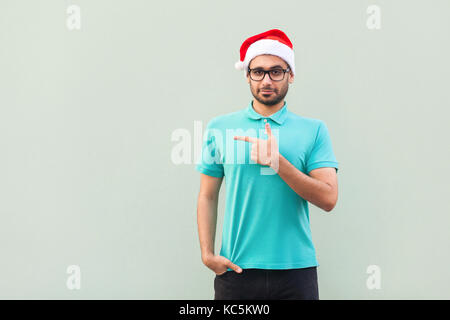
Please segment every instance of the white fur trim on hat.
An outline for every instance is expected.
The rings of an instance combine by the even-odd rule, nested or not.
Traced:
[[[266,54],[274,55],[279,57],[283,59],[289,66],[295,76],[295,68],[294,53],[292,49],[288,46],[276,40],[268,39],[263,39],[257,41],[250,45],[247,50],[245,58],[243,64],[243,68],[247,73],[248,66],[251,60],[255,57],[259,55]]]

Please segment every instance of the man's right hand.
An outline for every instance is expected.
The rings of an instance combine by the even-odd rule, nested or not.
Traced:
[[[228,259],[224,257],[219,255],[210,254],[203,258],[203,263],[209,268],[213,271],[214,271],[216,275],[220,275],[224,274],[227,270],[229,268],[233,269],[235,272],[240,273],[243,271],[240,267],[233,263]]]

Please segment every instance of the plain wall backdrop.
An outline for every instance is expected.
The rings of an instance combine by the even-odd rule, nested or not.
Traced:
[[[170,140],[174,131],[183,127],[194,136],[194,121],[201,121],[204,129],[210,118],[245,108],[253,97],[241,71],[234,70],[240,45],[247,37],[276,27],[284,31],[293,40],[297,75],[286,97],[290,111],[303,116],[320,119],[327,123],[338,163],[339,200],[334,210],[328,213],[310,204],[311,230],[318,257],[320,299],[450,299],[450,239],[449,170],[450,44],[450,2],[445,0],[427,1],[396,0],[290,1],[115,1],[99,0],[33,1],[1,0],[0,13],[0,299],[212,299],[214,273],[202,264],[198,239],[196,210],[200,179],[191,155],[192,163],[176,165],[170,156],[177,142]],[[78,265],[81,271],[81,289],[68,290],[67,266]],[[381,29],[371,31],[366,24],[370,4],[381,8]],[[381,269],[381,288],[370,290],[366,283],[370,264]],[[67,25],[69,5],[80,7],[81,29],[70,30]],[[221,187],[216,247],[219,253],[225,198],[225,186]]]

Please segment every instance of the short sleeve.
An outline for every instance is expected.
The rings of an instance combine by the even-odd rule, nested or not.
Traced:
[[[220,145],[221,134],[218,130],[211,127],[211,121],[207,126],[203,138],[202,145],[202,149],[201,153],[200,158],[195,168],[199,172],[207,175],[220,178],[224,176],[224,171],[223,164],[221,160]]]
[[[321,121],[319,126],[314,144],[307,159],[306,167],[308,175],[311,170],[323,167],[334,167],[338,172],[338,163],[336,159],[334,154],[330,137],[328,129],[326,125],[323,121]]]

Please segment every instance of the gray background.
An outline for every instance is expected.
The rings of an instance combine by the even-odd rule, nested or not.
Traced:
[[[248,37],[275,27],[285,31],[294,44],[297,76],[287,95],[290,111],[327,122],[339,166],[339,201],[330,214],[310,204],[311,226],[319,262],[320,299],[450,299],[450,254],[448,183],[450,179],[448,137],[450,62],[448,1],[357,1],[164,1],[28,1],[0,1],[0,253],[0,299],[212,299],[214,274],[201,263],[196,218],[200,174],[194,170],[194,163],[175,165],[171,159],[173,131],[183,127],[193,134],[194,121],[202,121],[203,129],[212,117],[245,108],[252,97],[242,73],[234,69],[240,45]],[[68,30],[66,9],[71,3],[81,7],[81,30]],[[381,30],[368,30],[366,8],[372,4],[381,6]],[[68,265],[81,266],[81,290],[69,290],[66,286]],[[368,265],[381,267],[381,290],[369,290],[366,285]],[[225,195],[222,187],[216,245],[219,250]]]

